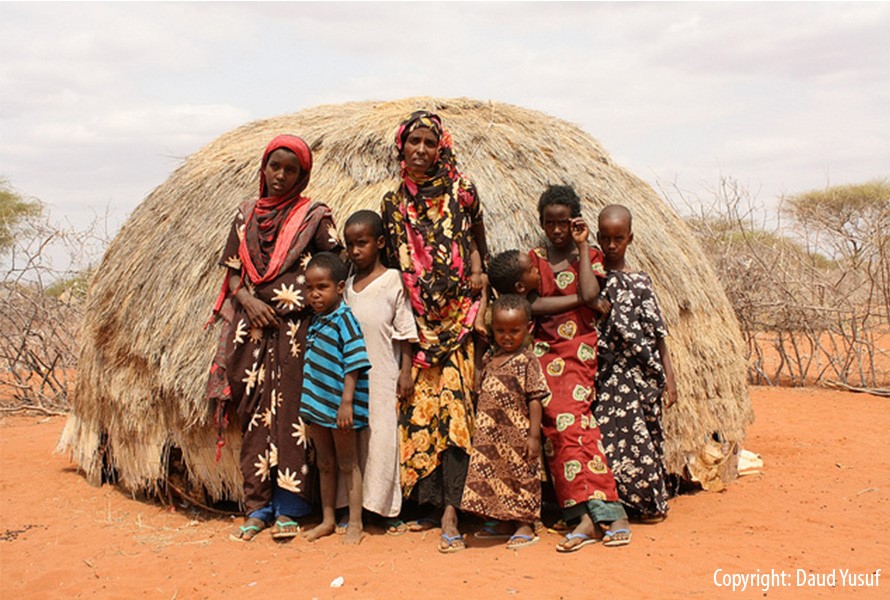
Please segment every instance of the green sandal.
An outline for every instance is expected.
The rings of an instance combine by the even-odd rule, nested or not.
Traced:
[[[239,531],[237,535],[233,534],[229,534],[229,539],[233,541],[246,543],[252,541],[262,530],[266,528],[265,523],[261,526],[252,524],[250,525],[247,524],[239,526]]]
[[[276,540],[293,538],[299,535],[302,530],[301,526],[295,521],[290,520],[286,521],[276,521],[273,527],[275,528],[271,535],[272,538]]]

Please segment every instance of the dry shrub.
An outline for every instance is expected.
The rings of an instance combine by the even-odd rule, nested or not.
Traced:
[[[754,204],[748,190],[731,178],[723,178],[717,188],[710,191],[710,202],[691,202],[691,196],[674,185],[664,193],[675,205],[685,204],[687,220],[714,266],[739,319],[747,349],[749,383],[770,385],[820,383],[837,383],[845,386],[873,388],[890,384],[889,356],[886,342],[890,334],[890,186],[880,181],[854,186],[843,186],[784,198],[775,223],[755,216],[764,211]]]
[[[77,335],[82,318],[83,302],[90,273],[89,264],[100,256],[108,242],[104,226],[107,220],[97,219],[85,230],[53,224],[48,217],[39,213],[29,216],[21,225],[0,258],[4,277],[0,287],[0,409],[4,412],[32,411],[47,414],[66,414],[69,408],[69,390],[73,387],[78,348]]]

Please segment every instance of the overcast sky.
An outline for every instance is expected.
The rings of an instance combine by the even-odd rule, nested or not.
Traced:
[[[54,215],[80,225],[109,209],[116,226],[189,155],[220,135],[252,120],[293,112],[318,104],[427,95],[501,101],[536,109],[577,124],[600,141],[616,161],[653,185],[675,181],[696,194],[716,185],[722,175],[738,178],[768,207],[779,196],[842,183],[860,182],[890,174],[890,3],[234,3],[0,3],[0,173],[22,193],[41,199]]]

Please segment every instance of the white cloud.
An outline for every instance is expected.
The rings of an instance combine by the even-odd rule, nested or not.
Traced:
[[[84,212],[107,204],[127,212],[179,164],[179,160],[225,132],[251,120],[325,103],[422,95],[465,96],[510,102],[575,122],[604,144],[617,160],[651,182],[670,177],[715,183],[722,172],[748,181],[767,196],[823,185],[828,172],[835,183],[880,175],[890,163],[890,121],[885,116],[890,95],[890,7],[885,3],[264,3],[5,3],[0,3],[0,157],[3,171],[19,188],[65,210]],[[44,165],[49,154],[58,160],[51,171]]]

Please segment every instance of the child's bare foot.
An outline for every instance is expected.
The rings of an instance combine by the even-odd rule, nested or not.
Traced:
[[[353,545],[359,544],[363,536],[363,528],[361,523],[357,524],[350,523],[347,527],[342,543]]]
[[[319,525],[308,531],[302,537],[309,542],[313,542],[323,537],[333,534],[336,528],[336,524],[334,521],[328,522],[323,521]]]
[[[604,532],[603,545],[607,547],[613,547],[622,546],[630,544],[632,534],[629,528],[629,521],[625,518],[611,523],[608,529]]]

